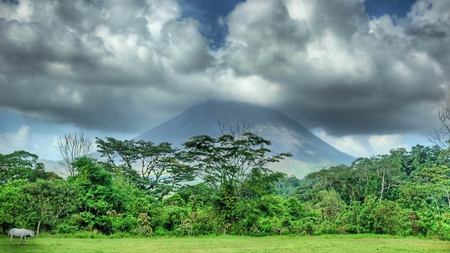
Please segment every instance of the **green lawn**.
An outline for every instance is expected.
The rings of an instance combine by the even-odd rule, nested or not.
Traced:
[[[326,252],[368,252],[386,253],[391,252],[450,252],[450,242],[436,240],[413,238],[406,238],[370,235],[339,235],[335,236],[302,237],[298,236],[244,237],[233,236],[178,238],[132,238],[112,239],[108,238],[96,239],[63,238],[45,237],[28,238],[28,245],[18,245],[19,239],[14,239],[15,245],[9,245],[9,238],[4,236],[0,237],[0,252],[19,252],[23,253],[30,252],[56,253],[73,252],[115,252],[120,253],[149,252],[153,253],[164,252],[178,252],[199,253],[222,252],[309,252],[317,253]]]

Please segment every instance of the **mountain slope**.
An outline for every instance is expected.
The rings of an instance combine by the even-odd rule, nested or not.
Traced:
[[[341,164],[350,164],[355,158],[337,150],[313,134],[304,127],[292,119],[278,111],[259,106],[241,102],[212,100],[202,103],[196,104],[179,115],[156,127],[136,137],[135,140],[140,140],[151,141],[157,144],[161,142],[171,142],[175,147],[179,147],[192,136],[204,134],[217,137],[220,135],[219,121],[226,126],[232,126],[238,124],[243,124],[251,127],[255,133],[273,142],[270,148],[275,152],[289,152],[293,154],[293,158],[280,164],[275,165],[274,169],[301,177],[312,171],[315,171],[324,167]]]

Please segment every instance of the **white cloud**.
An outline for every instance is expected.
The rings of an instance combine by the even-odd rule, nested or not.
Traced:
[[[0,153],[2,154],[6,154],[11,153],[15,151],[22,150],[26,150],[26,151],[30,150],[31,146],[30,143],[32,142],[32,138],[31,129],[28,125],[22,125],[18,131],[16,132],[11,132],[0,134]]]
[[[31,16],[33,13],[34,6],[32,1],[30,0],[21,0],[19,4],[15,4],[11,5],[7,4],[0,5],[1,6],[0,11],[0,18],[4,18],[7,20],[17,20],[20,22],[30,22]]]
[[[198,26],[198,22],[192,19],[188,19],[179,23],[174,21],[166,23],[161,31],[164,35],[165,42],[161,47],[161,54],[163,58],[163,61],[169,69],[173,69],[177,72],[186,73],[190,73],[204,70],[211,65],[213,58],[209,53],[207,41],[200,33],[197,28]]]
[[[450,2],[446,0],[418,0],[412,7],[412,9],[408,16],[410,18],[415,22],[425,21],[431,23],[441,22],[450,23]]]
[[[375,154],[388,154],[391,149],[401,148],[410,149],[410,147],[406,146],[404,143],[406,136],[397,134],[394,134],[390,135],[374,135],[369,137],[368,140]]]
[[[349,135],[340,137],[330,136],[322,129],[315,129],[314,132],[317,136],[339,150],[355,157],[369,157],[373,155],[377,155],[388,154],[390,150],[400,148],[410,149],[412,145],[422,144],[425,142],[423,137],[417,136],[417,135],[413,137],[415,143],[410,144],[405,143],[406,138],[411,139],[410,135],[395,134],[381,135]]]
[[[335,148],[342,152],[346,153],[355,157],[366,157],[371,155],[374,153],[373,149],[370,145],[366,139],[359,138],[355,136],[349,136],[337,137],[328,135],[323,129],[316,129],[312,132],[326,142]]]

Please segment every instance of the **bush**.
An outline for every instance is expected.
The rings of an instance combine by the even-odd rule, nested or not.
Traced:
[[[187,218],[188,211],[186,208],[177,206],[160,206],[154,209],[154,214],[153,212],[151,222],[156,229],[155,232],[156,235],[183,235],[178,228],[181,224],[183,220]]]
[[[401,234],[408,229],[404,226],[408,224],[407,217],[403,212],[399,205],[392,201],[384,201],[375,207],[374,212],[374,228],[376,233],[380,234],[384,234],[397,235]]]
[[[147,213],[141,213],[138,218],[137,221],[138,225],[136,229],[132,232],[134,233],[143,236],[147,237],[148,236],[153,236],[153,230],[151,226],[150,225],[150,218]]]
[[[187,218],[181,221],[181,224],[178,229],[182,234],[186,234],[189,236],[207,235],[212,233],[211,232],[213,231],[212,227],[212,223],[210,221],[210,217],[209,213],[202,210],[202,211],[190,213]]]

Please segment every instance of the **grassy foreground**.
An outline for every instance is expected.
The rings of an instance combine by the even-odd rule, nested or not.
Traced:
[[[406,238],[371,235],[337,235],[335,236],[320,236],[314,237],[286,236],[254,237],[229,236],[189,238],[133,238],[111,239],[106,237],[101,239],[64,238],[44,237],[28,238],[28,245],[18,245],[19,239],[15,238],[14,245],[9,245],[9,238],[4,236],[0,237],[0,252],[43,252],[48,253],[94,252],[98,253],[105,252],[131,253],[138,252],[150,252],[154,253],[165,252],[180,252],[199,253],[222,252],[310,252],[318,253],[325,252],[375,252],[379,253],[400,252],[450,252],[450,242],[436,240],[413,238]]]

